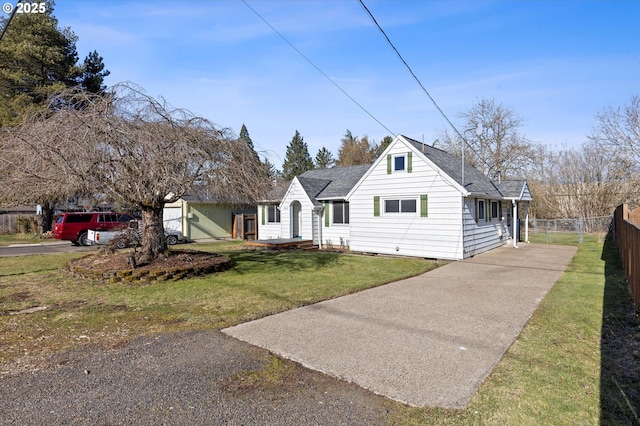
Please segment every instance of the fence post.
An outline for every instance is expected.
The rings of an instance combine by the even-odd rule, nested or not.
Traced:
[[[583,218],[581,217],[579,218],[578,219],[579,237],[579,243],[582,244],[583,242]]]

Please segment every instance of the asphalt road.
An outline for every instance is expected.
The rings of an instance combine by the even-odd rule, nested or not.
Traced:
[[[98,250],[95,246],[91,247],[77,246],[68,241],[54,241],[56,242],[51,242],[32,244],[16,244],[3,247],[0,247],[0,257],[9,257],[33,255],[51,254],[73,252],[88,252]]]

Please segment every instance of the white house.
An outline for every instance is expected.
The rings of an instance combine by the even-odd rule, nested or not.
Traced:
[[[380,157],[371,165],[308,171],[294,179],[283,196],[263,201],[259,206],[259,239],[290,238],[308,239],[320,246],[348,246],[352,251],[448,259],[462,259],[504,245],[510,240],[517,246],[513,231],[516,227],[519,203],[524,202],[528,210],[528,202],[532,200],[526,181],[503,181],[499,184],[491,181],[483,174],[468,165],[462,166],[461,159],[445,152],[403,136],[397,136]]]

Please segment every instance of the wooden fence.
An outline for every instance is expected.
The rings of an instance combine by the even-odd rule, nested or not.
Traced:
[[[36,216],[32,214],[20,214],[9,213],[5,214],[0,214],[0,234],[11,234],[23,231],[19,223],[19,219],[28,219],[34,223],[36,222],[32,219]],[[34,229],[29,229],[29,232],[37,233],[37,227],[31,227]]]
[[[619,250],[623,265],[625,269],[627,276],[631,293],[636,309],[640,310],[640,207],[630,212],[626,203],[617,207],[614,215],[615,237]]]

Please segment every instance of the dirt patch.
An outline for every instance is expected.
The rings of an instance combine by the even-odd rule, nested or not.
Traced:
[[[127,251],[114,253],[99,253],[72,260],[63,266],[64,270],[78,277],[106,282],[140,283],[140,282],[174,280],[218,272],[228,269],[231,265],[230,259],[225,256],[213,253],[194,251],[170,250],[148,264],[134,268],[130,267],[131,252]]]

